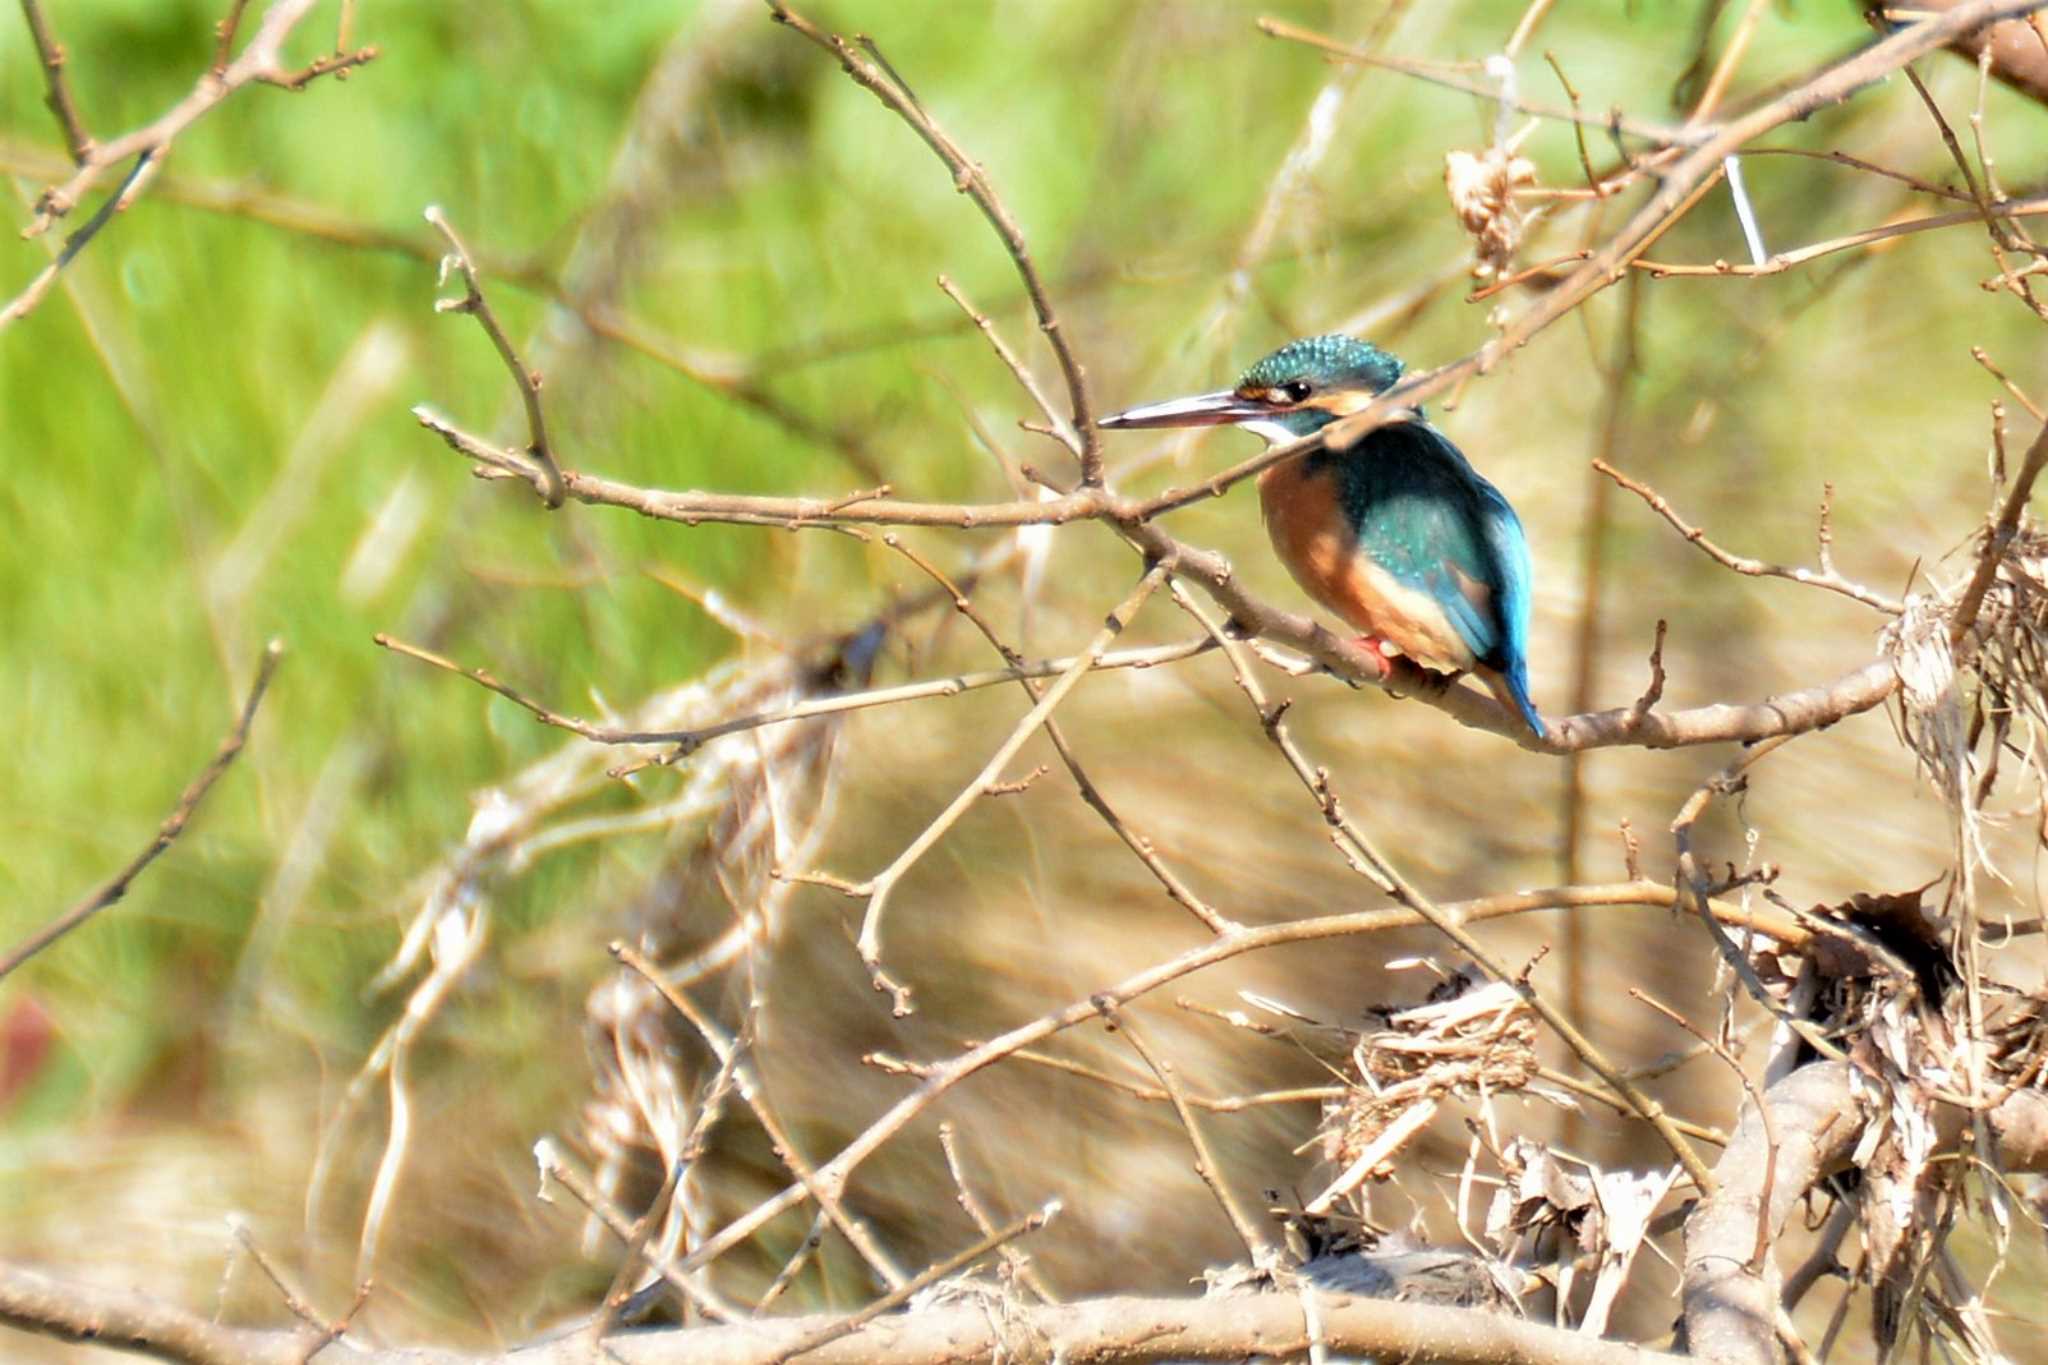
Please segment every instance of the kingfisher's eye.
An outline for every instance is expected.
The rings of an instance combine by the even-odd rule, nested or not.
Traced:
[[[1312,393],[1312,386],[1305,380],[1295,380],[1280,386],[1280,391],[1289,402],[1298,404],[1306,401]]]

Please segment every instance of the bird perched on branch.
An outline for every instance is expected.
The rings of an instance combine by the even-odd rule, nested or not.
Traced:
[[[1524,528],[1503,494],[1475,471],[1455,445],[1414,409],[1342,449],[1317,449],[1268,467],[1257,479],[1265,521],[1278,556],[1307,594],[1365,634],[1360,643],[1387,659],[1401,654],[1426,669],[1453,675],[1476,671],[1507,710],[1518,713],[1539,738],[1546,730],[1529,694],[1527,668],[1531,568]],[[1396,383],[1405,368],[1399,359],[1371,344],[1340,334],[1295,340],[1254,364],[1233,389],[1136,407],[1099,420],[1111,429],[1217,425],[1239,425],[1275,445],[1298,441],[1365,407]]]

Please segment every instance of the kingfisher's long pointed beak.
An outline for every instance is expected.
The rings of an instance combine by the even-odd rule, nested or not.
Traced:
[[[1244,399],[1230,389],[1144,405],[1099,418],[1097,426],[1109,429],[1208,426],[1234,424],[1272,415],[1270,406]]]

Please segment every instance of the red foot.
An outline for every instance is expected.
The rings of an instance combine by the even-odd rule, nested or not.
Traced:
[[[1398,655],[1398,650],[1387,640],[1368,634],[1362,634],[1355,637],[1353,642],[1356,648],[1369,657],[1377,667],[1377,676],[1382,682],[1392,677],[1393,669],[1392,659]]]

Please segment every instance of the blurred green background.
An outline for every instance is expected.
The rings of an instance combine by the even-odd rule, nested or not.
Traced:
[[[429,645],[579,715],[622,706],[751,650],[661,578],[712,588],[785,641],[812,641],[918,586],[899,557],[839,535],[661,524],[479,483],[408,414],[417,402],[511,442],[522,429],[505,371],[471,320],[441,314],[424,206],[440,204],[490,272],[493,301],[538,368],[564,463],[649,486],[837,494],[881,482],[924,500],[1009,496],[971,418],[1014,460],[1062,471],[1058,450],[1014,426],[1035,413],[932,281],[949,274],[1051,381],[1007,256],[916,137],[756,4],[360,5],[355,34],[381,55],[345,80],[242,92],[187,131],[157,188],[92,243],[37,312],[0,334],[0,933],[18,940],[140,849],[221,737],[270,637],[289,651],[249,749],[188,833],[127,898],[0,987],[0,1021],[54,1041],[6,1102],[0,1252],[67,1264],[108,1256],[211,1303],[238,1208],[339,1307],[380,1116],[363,1118],[327,1221],[302,1226],[298,1200],[321,1123],[404,995],[366,990],[417,905],[419,878],[469,824],[472,796],[561,746],[513,705],[372,646],[379,629]],[[1351,76],[1252,27],[1262,13],[1415,57],[1472,63],[1500,50],[1522,4],[835,2],[804,11],[837,31],[869,33],[938,121],[986,168],[1027,235],[1104,409],[1218,384],[1288,336],[1354,325],[1424,367],[1471,351],[1517,295],[1466,303],[1468,242],[1442,194],[1443,154],[1491,139],[1492,104],[1377,70]],[[1986,501],[1991,381],[1972,344],[2038,393],[2048,362],[2039,320],[1977,284],[1996,270],[1967,227],[1761,279],[1646,283],[1639,363],[1616,456],[1737,552],[1803,563],[1823,482],[1833,482],[1842,569],[1890,593],[1964,543]],[[570,1215],[531,1200],[530,1142],[573,1127],[589,1083],[579,1021],[624,899],[659,847],[614,840],[563,850],[493,889],[493,941],[418,1059],[422,1137],[372,1312],[392,1332],[510,1341],[602,1290],[611,1262],[565,1252]],[[849,901],[803,892],[778,980],[789,1105],[821,1160],[902,1087],[855,1064],[868,1047],[935,1058],[1187,944],[1195,933],[1056,775],[971,817],[905,887],[891,929],[925,1009],[895,1023],[852,961]],[[1082,687],[1069,723],[1110,796],[1229,914],[1254,922],[1367,904],[1214,660]],[[952,1108],[1005,1208],[1070,1197],[1044,1253],[1064,1289],[1173,1288],[1232,1249],[1166,1114],[1067,1077],[980,1080]],[[1305,736],[1397,858],[1445,898],[1561,879],[1561,767],[1426,711],[1313,680],[1289,686]],[[1593,698],[1605,707],[1637,696],[1654,620],[1671,618],[1671,701],[1746,700],[1831,678],[1868,660],[1880,619],[1843,600],[1719,571],[1631,500],[1614,500]],[[1439,411],[1440,421],[1520,507],[1537,554],[1536,697],[1567,712],[1589,492],[1619,314],[1613,290]],[[1795,902],[1919,884],[1950,863],[1947,819],[1876,714],[1800,743],[1711,834],[1717,858],[1780,863]],[[884,865],[979,765],[1024,702],[997,691],[853,719],[827,866],[860,877]],[[208,63],[218,5],[50,0],[81,110],[102,137],[156,116]],[[1551,50],[1591,107],[1670,121],[1699,6],[1561,4],[1516,64],[1525,92],[1559,103]],[[1632,1061],[1677,1046],[1618,993],[1625,979],[1705,1013],[1721,993],[1696,930],[1628,912],[1595,912],[1579,1005]],[[1773,249],[1945,207],[1896,184],[1807,158],[1750,156],[1744,170]],[[1077,647],[1136,569],[1107,531],[1063,529],[1029,611],[1011,582],[988,586],[991,614],[1034,651]],[[1725,752],[1593,756],[1586,875],[1618,878],[1620,818],[1644,833],[1649,874],[1665,875],[1669,814]],[[1379,964],[1434,944],[1415,936],[1245,962],[1201,984],[1215,1001],[1252,986],[1333,1018],[1421,990]],[[1770,138],[1953,180],[1944,149],[1910,89],[1893,80]],[[62,159],[25,29],[0,21],[0,154],[20,223]],[[1801,0],[1769,11],[1730,97],[1739,103],[1865,41],[1854,5]],[[1315,1080],[1317,1063],[1158,1003],[1161,1034],[1213,1092]],[[969,1240],[922,1148],[855,1187],[910,1262]],[[1310,1187],[1300,1109],[1216,1120],[1241,1189]],[[1293,606],[1243,491],[1172,521]],[[2002,180],[2017,193],[2048,174],[2044,110],[1993,89],[1984,123]],[[1283,198],[1270,244],[1233,276],[1273,179],[1327,81],[1341,82],[1326,154]],[[1110,445],[1136,491],[1248,454],[1246,437]],[[1726,191],[1716,190],[1653,253],[1671,261],[1743,256]],[[989,662],[967,631],[919,629],[884,656],[885,680]],[[1553,123],[1526,143],[1544,186],[1581,182],[1573,136]],[[1923,66],[1958,126],[1976,100],[1974,69],[1945,57]],[[2003,836],[2013,904],[2038,913],[2024,818]],[[12,295],[48,259],[48,239],[0,251],[0,295]],[[562,299],[658,341],[672,365],[592,333]],[[1607,1160],[1654,1155],[1597,1115],[1574,1139]],[[1588,220],[1575,210],[1533,238],[1525,262],[1576,248]],[[955,570],[993,536],[906,537]],[[682,778],[658,771],[609,797],[611,809],[662,799]],[[1505,952],[1561,941],[1549,918],[1498,929]],[[288,49],[305,62],[332,40],[325,6]],[[1155,604],[1133,637],[1179,639],[1186,623]],[[1693,1076],[1675,1093],[1728,1096],[1725,1077]]]

